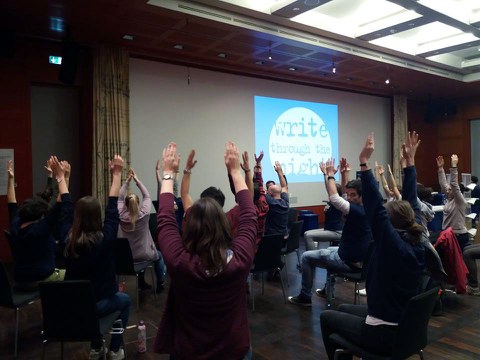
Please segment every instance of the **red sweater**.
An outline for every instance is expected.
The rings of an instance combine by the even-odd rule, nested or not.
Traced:
[[[208,277],[197,255],[190,254],[183,246],[176,222],[173,206],[173,194],[167,193],[161,195],[158,216],[158,242],[171,278],[171,283],[166,306],[157,334],[154,346],[156,352],[173,354],[176,359],[242,359],[250,348],[250,341],[247,312],[246,280],[254,257],[257,226],[257,215],[249,192],[245,190],[237,193],[237,200],[240,207],[240,214],[238,231],[231,244],[233,257],[219,276]]]

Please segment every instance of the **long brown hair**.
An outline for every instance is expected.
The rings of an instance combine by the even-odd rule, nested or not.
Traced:
[[[75,205],[74,218],[69,242],[65,249],[65,256],[69,256],[78,257],[78,250],[81,248],[85,248],[90,249],[94,243],[102,239],[102,219],[100,202],[95,198],[91,196],[85,196],[77,201],[76,205]]]
[[[183,243],[185,247],[190,253],[198,255],[202,263],[210,276],[214,276],[218,274],[223,270],[227,263],[227,256],[226,251],[229,247],[231,242],[230,228],[225,214],[217,201],[211,198],[206,197],[200,199],[193,204],[186,219],[186,227],[183,236]]]
[[[128,195],[125,199],[125,204],[127,207],[130,217],[130,222],[131,220],[133,230],[135,230],[135,226],[138,219],[139,213],[139,199],[137,195],[133,193]]]
[[[415,222],[415,215],[413,210],[408,201],[401,200],[387,202],[385,205],[388,215],[392,224],[396,229],[405,230],[409,235],[409,242],[413,244],[418,243],[421,239],[423,231],[423,227],[419,224]]]

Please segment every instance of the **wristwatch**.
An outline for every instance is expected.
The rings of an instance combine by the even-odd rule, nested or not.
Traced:
[[[163,180],[173,180],[173,178],[171,174],[167,174],[163,175]]]

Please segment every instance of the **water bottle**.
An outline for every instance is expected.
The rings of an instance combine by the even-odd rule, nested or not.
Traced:
[[[146,348],[146,326],[143,320],[141,320],[138,325],[138,331],[137,348],[137,352],[141,353],[145,353],[147,349]]]

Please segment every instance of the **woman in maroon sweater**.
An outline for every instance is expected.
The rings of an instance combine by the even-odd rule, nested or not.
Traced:
[[[171,143],[163,150],[163,175],[158,216],[158,242],[170,275],[171,281],[166,308],[160,324],[155,343],[155,351],[161,353],[169,353],[176,359],[244,359],[250,352],[250,341],[247,314],[246,280],[254,257],[257,223],[257,216],[253,202],[241,172],[238,149],[229,141],[226,145],[225,162],[227,170],[233,181],[240,210],[239,227],[236,235],[232,240],[226,217],[222,209],[213,199],[203,198],[194,203],[186,220],[186,227],[182,238],[179,233],[173,206],[173,173],[179,161],[175,143]]]

